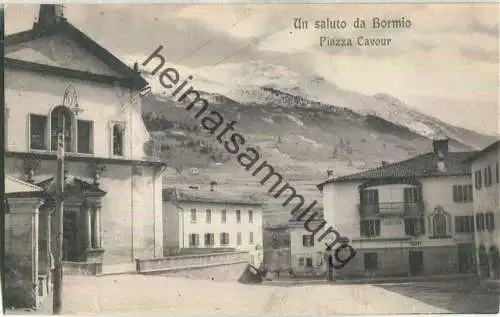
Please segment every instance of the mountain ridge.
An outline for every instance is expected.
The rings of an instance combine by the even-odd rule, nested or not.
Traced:
[[[209,109],[220,113],[226,122],[236,121],[235,130],[245,136],[248,145],[258,149],[264,159],[270,163],[307,198],[322,201],[316,186],[326,178],[326,170],[333,170],[340,176],[380,166],[382,161],[395,162],[420,154],[432,151],[432,138],[436,136],[447,136],[450,140],[450,149],[457,151],[472,151],[480,149],[494,141],[493,137],[452,125],[413,109],[395,97],[382,93],[370,96],[344,90],[320,77],[309,76],[307,80],[313,78],[313,84],[298,86],[289,79],[281,81],[276,75],[270,82],[260,78],[247,82],[239,78],[233,80],[234,85],[206,82],[204,87],[193,80],[191,84],[209,103]],[[234,190],[260,192],[265,191],[258,178],[252,176],[236,162],[235,157],[229,154],[213,136],[205,132],[193,113],[185,110],[189,97],[182,103],[177,102],[166,93],[159,93],[157,88],[154,94],[143,101],[143,112],[148,129],[154,137],[164,148],[162,155],[169,165],[177,170],[169,174],[165,182],[184,184],[208,184],[211,180]],[[334,104],[312,97],[316,89],[324,95],[330,90],[331,99],[339,101]],[[269,208],[279,211],[281,207],[270,197]],[[328,91],[317,88],[326,86]],[[309,88],[309,93],[303,92]]]

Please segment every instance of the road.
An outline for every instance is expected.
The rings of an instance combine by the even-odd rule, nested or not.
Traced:
[[[477,314],[481,313],[496,314],[499,310],[499,296],[498,292],[491,292],[481,285],[477,279],[467,279],[444,281],[403,283],[397,284],[382,284],[377,286],[393,292],[414,298],[422,302],[459,314]]]
[[[270,285],[244,285],[233,282],[220,282],[167,277],[132,275],[117,275],[100,277],[66,276],[64,282],[63,313],[65,315],[155,315],[208,315],[212,314],[251,315],[269,314],[273,315],[296,314],[330,315],[335,314],[375,314],[446,313],[450,310],[437,307],[383,288],[371,285],[304,285],[285,287]]]

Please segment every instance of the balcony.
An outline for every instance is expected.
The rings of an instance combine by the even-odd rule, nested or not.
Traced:
[[[390,203],[368,204],[358,204],[358,210],[361,216],[365,217],[370,216],[398,216],[402,217],[407,216],[423,216],[424,208],[424,202],[414,202],[410,203],[400,202],[388,202]]]

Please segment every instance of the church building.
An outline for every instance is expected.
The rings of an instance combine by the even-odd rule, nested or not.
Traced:
[[[50,229],[54,227],[55,185],[58,149],[58,134],[64,133],[64,209],[63,248],[64,274],[80,274],[93,275],[126,267],[133,269],[136,258],[154,258],[163,256],[162,207],[162,175],[166,165],[155,158],[154,144],[144,124],[141,113],[141,101],[148,84],[140,75],[136,67],[129,67],[73,25],[64,17],[62,5],[40,5],[39,16],[31,29],[5,37],[5,176],[43,189],[43,204],[39,207],[38,236],[36,243],[39,274],[50,274],[54,237]]]

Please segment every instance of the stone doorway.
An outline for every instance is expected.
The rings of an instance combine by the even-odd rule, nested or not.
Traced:
[[[75,177],[67,177],[64,184],[63,239],[63,260],[67,263],[72,263],[72,267],[78,266],[77,263],[98,263],[102,264],[102,255],[104,251],[102,248],[101,233],[101,198],[107,193],[94,185]],[[55,182],[53,177],[37,184],[45,190],[46,198],[45,203],[41,208],[52,211],[46,215],[51,218],[49,228],[44,228],[40,236],[45,236],[51,240],[52,250],[54,249],[55,232],[52,232],[56,224],[54,214],[56,203],[55,198]]]

